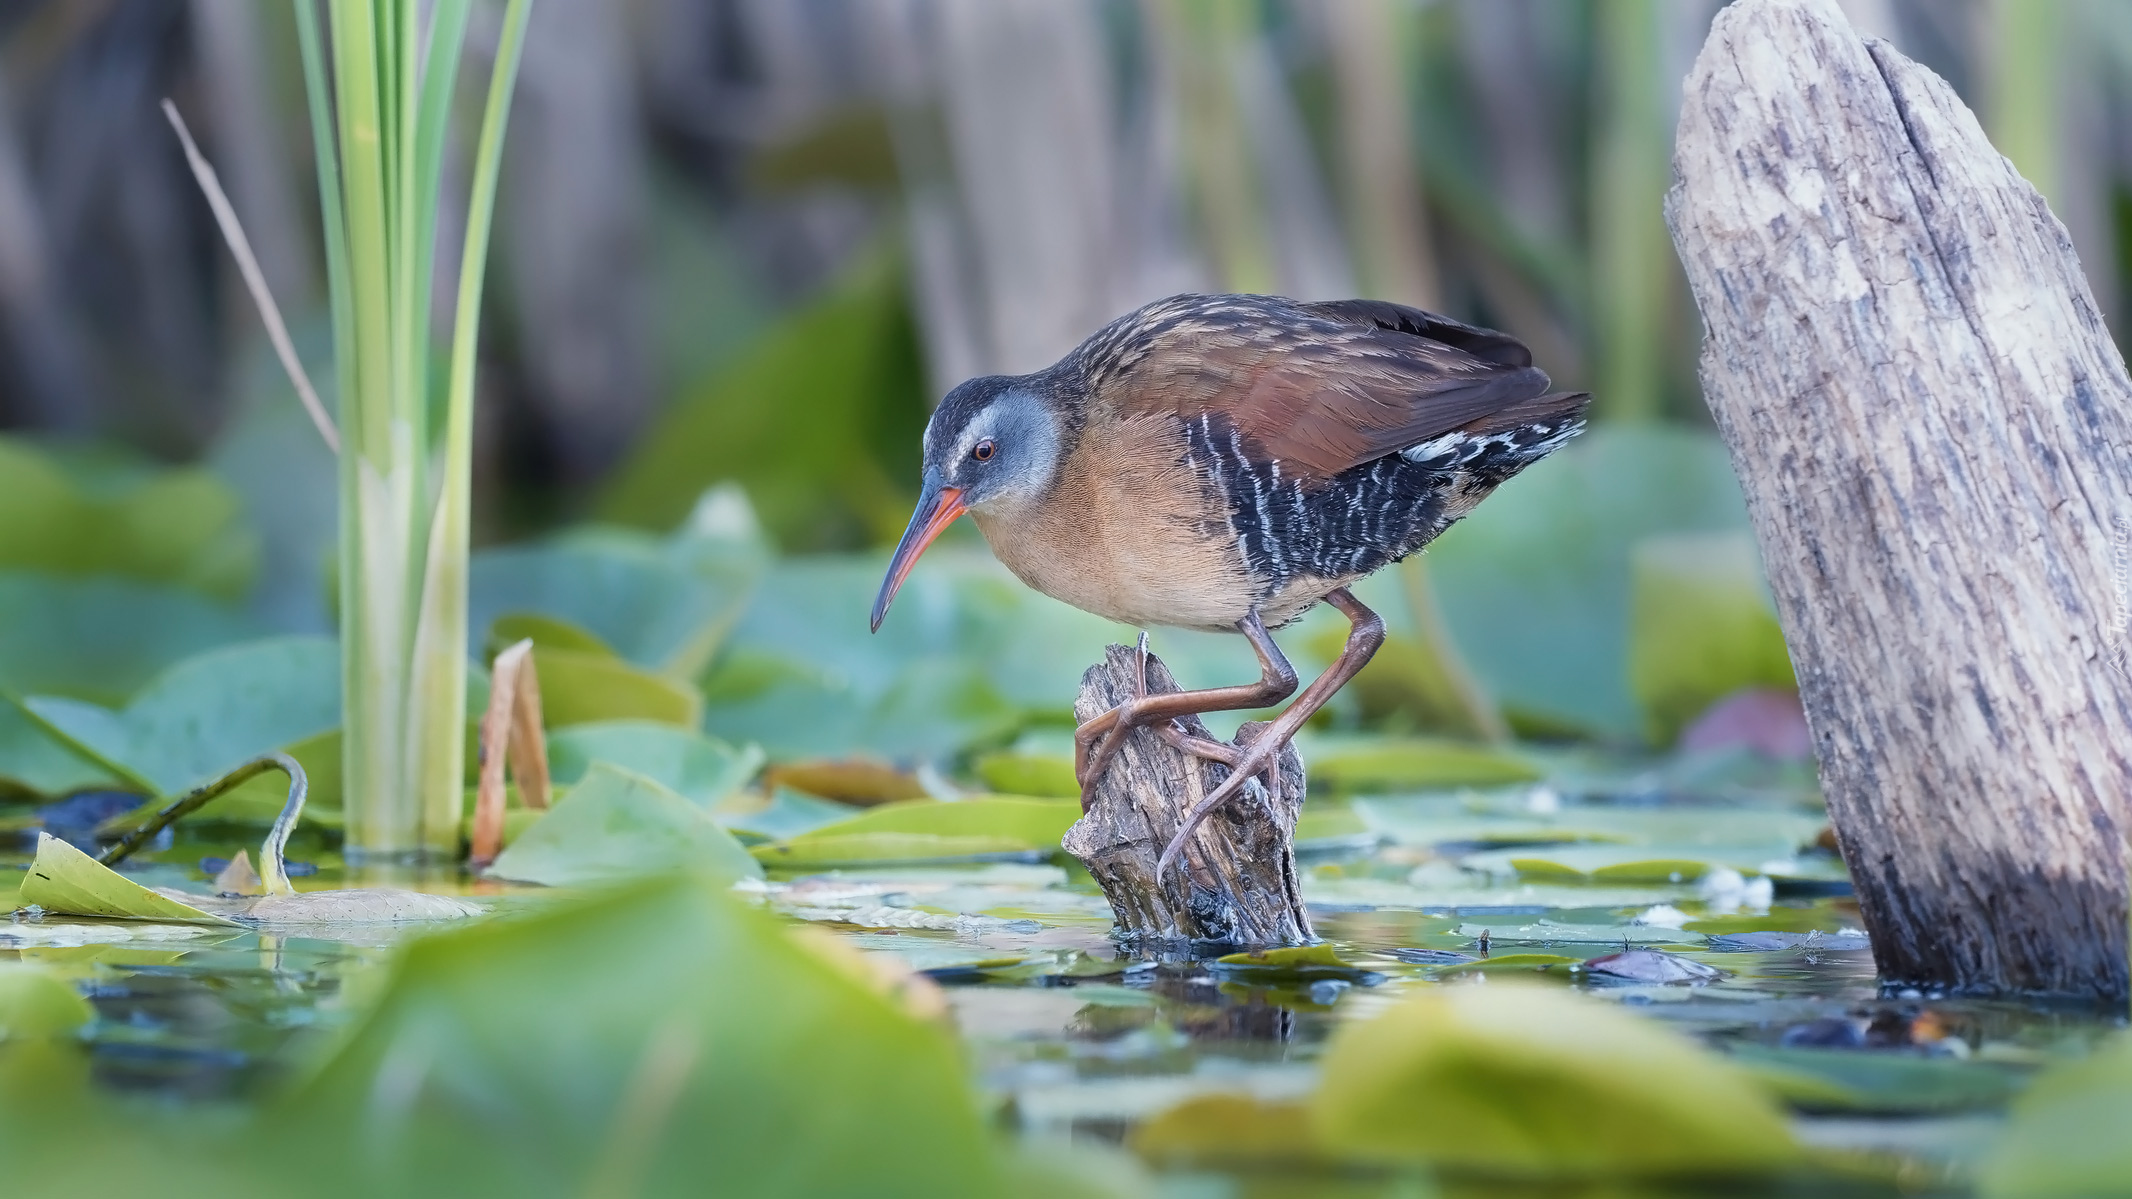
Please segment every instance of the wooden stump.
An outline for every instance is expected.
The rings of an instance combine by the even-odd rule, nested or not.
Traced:
[[[1667,216],[1707,329],[1701,366],[1705,396],[1741,478],[1793,660],[1830,810],[1886,984],[2123,998],[2127,994],[2124,796],[2132,789],[2132,678],[2112,666],[2123,629],[2126,579],[2113,578],[2113,528],[2132,513],[2132,381],[2098,314],[2067,234],[1943,81],[1881,42],[1860,39],[1831,0],[1743,0],[1722,10],[1686,83]]]
[[[1306,944],[1315,940],[1300,893],[1293,851],[1293,831],[1305,794],[1304,768],[1292,745],[1280,754],[1278,794],[1270,797],[1257,779],[1206,819],[1159,886],[1155,880],[1157,860],[1191,808],[1230,774],[1226,766],[1204,761],[1175,748],[1151,728],[1133,729],[1099,784],[1089,811],[1064,835],[1063,847],[1086,866],[1110,900],[1122,939],[1143,944],[1204,943],[1250,947]],[[1132,697],[1139,656],[1135,649],[1113,644],[1103,662],[1086,671],[1075,713],[1084,722]],[[1180,690],[1158,657],[1147,656],[1147,694],[1165,694]],[[1256,721],[1240,727],[1235,744],[1247,747],[1267,725]],[[1197,717],[1178,722],[1193,736],[1212,738]]]

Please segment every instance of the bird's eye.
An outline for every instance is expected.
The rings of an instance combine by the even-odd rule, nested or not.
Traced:
[[[996,443],[990,439],[984,439],[977,442],[971,450],[972,457],[976,460],[982,462],[991,460],[996,452]]]

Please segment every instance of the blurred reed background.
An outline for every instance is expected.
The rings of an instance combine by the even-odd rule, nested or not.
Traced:
[[[966,375],[1043,366],[1110,317],[1156,296],[1193,288],[1390,297],[1514,331],[1564,386],[1595,389],[1603,420],[1697,422],[1696,322],[1660,218],[1679,83],[1719,4],[1685,0],[539,0],[532,21],[510,138],[486,321],[477,471],[477,539],[496,542],[586,517],[668,527],[711,481],[738,477],[785,549],[854,548],[893,538],[913,481],[917,433],[932,398]],[[0,425],[101,447],[83,457],[217,462],[253,496],[271,575],[294,573],[315,603],[318,557],[297,544],[331,522],[331,482],[157,103],[171,95],[201,134],[308,356],[328,352],[314,186],[290,8],[251,0],[11,0],[0,22]],[[1948,77],[2069,226],[2102,307],[2122,337],[2132,268],[2132,5],[2123,0],[1845,0],[1853,21]],[[498,16],[484,7],[470,39],[471,70],[486,71]],[[456,230],[446,227],[436,261],[456,264]]]

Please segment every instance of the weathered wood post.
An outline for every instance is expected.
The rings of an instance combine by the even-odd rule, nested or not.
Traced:
[[[1181,949],[1212,944],[1255,947],[1307,944],[1315,937],[1300,893],[1292,837],[1305,793],[1304,765],[1291,744],[1278,757],[1279,787],[1271,794],[1256,780],[1201,824],[1173,867],[1158,883],[1158,858],[1190,809],[1228,777],[1228,768],[1189,755],[1144,725],[1128,734],[1118,758],[1098,783],[1090,809],[1066,833],[1062,846],[1085,865],[1110,900],[1122,939],[1144,949]],[[1113,644],[1104,661],[1086,671],[1075,713],[1083,722],[1109,710],[1132,695],[1140,668],[1137,651]],[[1166,694],[1179,689],[1159,657],[1146,657],[1146,694]],[[1267,725],[1257,721],[1240,727],[1234,745],[1245,748]],[[1196,716],[1177,721],[1185,733],[1205,739],[1212,736]]]
[[[2127,579],[2113,577],[2113,531],[2132,511],[2132,382],[2102,323],[2066,233],[1943,81],[1881,42],[1860,39],[1831,0],[1743,0],[1723,10],[1687,81],[1666,213],[1708,331],[1701,360],[1704,392],[1745,489],[1819,755],[1821,780],[1887,985],[2120,997],[2127,994],[2125,796],[2132,787],[2132,678],[2117,666]]]

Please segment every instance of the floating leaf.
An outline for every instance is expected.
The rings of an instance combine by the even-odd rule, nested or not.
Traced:
[[[480,904],[453,897],[389,888],[367,888],[305,892],[287,895],[268,895],[245,901],[232,910],[247,923],[264,926],[315,925],[386,925],[450,921],[482,914],[487,910]]]
[[[912,1018],[845,972],[799,947],[774,920],[743,907],[704,879],[663,878],[571,901],[521,919],[490,922],[415,941],[401,956],[383,994],[337,1052],[278,1113],[262,1140],[296,1147],[307,1168],[363,1194],[552,1193],[558,1179],[603,1193],[676,1194],[700,1191],[709,1178],[724,1192],[769,1197],[857,1194],[967,1196],[1006,1194],[986,1129],[947,1031]],[[863,1146],[864,1152],[826,1152],[822,1146]]]
[[[1554,954],[1534,953],[1510,953],[1446,964],[1437,973],[1442,974],[1485,972],[1493,971],[1504,972],[1520,971],[1533,972],[1545,972],[1580,965],[1583,959]]]
[[[0,695],[0,795],[15,790],[38,796],[58,796],[81,790],[108,788],[119,781],[109,772],[70,749],[33,720],[13,701]]]
[[[2004,1130],[1978,1174],[1979,1193],[1990,1199],[2097,1199],[2132,1195],[2132,1139],[2124,1134],[2132,1125],[2132,1036],[2119,1032],[2082,1060],[2057,1065],[2040,1075],[2013,1104]]]
[[[1141,1123],[1128,1137],[1128,1147],[1152,1164],[1176,1168],[1216,1166],[1294,1167],[1315,1164],[1324,1157],[1313,1140],[1308,1107],[1300,1102],[1268,1102],[1248,1095],[1212,1094],[1189,1098]]]
[[[1001,751],[978,756],[972,766],[979,779],[994,792],[1019,795],[1079,798],[1080,790],[1070,755],[1049,755]]]
[[[2022,1077],[2000,1064],[1943,1057],[1921,1057],[1910,1053],[1739,1045],[1729,1055],[1793,1107],[1812,1112],[1854,1112],[1887,1115],[1917,1115],[1989,1109],[2002,1106],[2021,1089]]]
[[[1654,950],[1638,949],[1596,957],[1582,964],[1591,975],[1640,983],[1663,985],[1680,984],[1701,984],[1716,981],[1726,976],[1724,971],[1683,956]]]
[[[1617,739],[1639,738],[1645,733],[1642,713],[1630,688],[1625,637],[1632,616],[1632,546],[1652,534],[1745,530],[1745,507],[1725,448],[1715,436],[1673,427],[1597,427],[1512,479],[1429,547],[1430,573],[1448,625],[1467,661],[1519,725],[1579,729]],[[1389,612],[1399,609],[1396,580],[1381,575],[1364,588],[1362,598]]]
[[[880,762],[861,758],[838,760],[812,760],[781,764],[765,772],[765,786],[788,787],[820,798],[862,806],[891,801],[924,798],[929,793],[915,775]]]
[[[752,746],[739,749],[691,729],[658,722],[640,720],[599,722],[554,729],[547,738],[551,776],[564,787],[576,785],[597,761],[605,761],[653,779],[707,810],[747,784],[760,767],[763,754]]]
[[[534,660],[548,726],[556,729],[582,724],[631,720],[652,721],[692,730],[701,720],[701,697],[693,687],[638,668],[620,659],[590,652],[554,649],[541,651]]]
[[[548,814],[518,836],[488,869],[489,876],[554,886],[578,885],[680,868],[694,869],[724,881],[760,876],[761,868],[736,841],[701,808],[652,779],[603,762],[596,762]]]
[[[57,914],[135,919],[231,923],[227,919],[145,887],[104,866],[70,844],[40,832],[35,857],[21,886],[20,901]]]
[[[1625,1177],[1765,1174],[1795,1166],[1801,1156],[1781,1113],[1744,1073],[1671,1031],[1603,1003],[1546,987],[1438,987],[1415,993],[1372,1020],[1340,1026],[1324,1053],[1322,1080],[1310,1106],[1318,1141],[1339,1152],[1366,1160],[1433,1164],[1444,1168],[1529,1176]]]
[[[777,789],[768,805],[753,811],[740,813],[723,818],[722,823],[734,833],[771,841],[784,841],[853,818],[862,810],[854,806],[821,799],[786,789]]]
[[[489,626],[484,657],[493,661],[494,656],[522,640],[530,640],[541,650],[561,650],[590,653],[610,657],[620,657],[616,650],[595,634],[566,620],[538,613],[505,613],[497,617]]]
[[[737,618],[761,567],[761,549],[746,537],[703,536],[685,525],[679,532],[665,537],[612,528],[579,529],[541,544],[486,550],[474,556],[471,566],[470,628],[490,630],[490,640],[498,639],[497,622],[504,618],[524,626],[529,616],[546,622],[518,634],[533,637],[545,660],[553,649],[598,656],[606,647],[639,668],[688,683],[702,673]]]
[[[605,518],[651,528],[669,528],[709,485],[726,480],[739,481],[780,543],[799,550],[891,538],[908,510],[905,479],[915,479],[928,394],[900,271],[876,257],[857,267],[818,301],[787,318],[738,361],[685,390],[615,473],[599,508]]]
[[[1630,688],[1644,710],[1646,736],[1656,745],[1671,745],[1685,726],[1723,698],[1750,687],[1791,688],[1797,685],[1751,535],[1742,532],[1654,537],[1639,543],[1633,551],[1633,614],[1628,651]]]
[[[334,640],[286,636],[227,647],[192,657],[161,675],[118,711],[78,701],[39,696],[23,700],[24,709],[38,721],[155,794],[177,794],[220,776],[240,762],[337,728],[340,708],[339,651]]]
[[[0,962],[0,1041],[57,1036],[73,1032],[92,1021],[95,1016],[93,1008],[65,979],[38,966],[20,963]]]
[[[1517,754],[1467,743],[1415,738],[1320,738],[1307,747],[1307,766],[1313,783],[1344,791],[1389,790],[1491,785],[1536,780],[1543,774],[1533,762]]]
[[[59,463],[18,439],[0,438],[0,477],[8,481],[0,493],[0,570],[31,570],[61,575],[112,575],[189,587],[226,600],[241,596],[257,567],[257,537],[243,524],[239,497],[207,471],[188,468],[136,474],[114,485],[90,490],[71,478]]]
[[[1382,975],[1356,966],[1342,959],[1330,945],[1319,945],[1258,950],[1225,955],[1217,959],[1210,969],[1218,977],[1235,982],[1264,985],[1279,985],[1331,980],[1360,983],[1370,985],[1382,980]]]
[[[833,864],[944,860],[961,857],[1057,851],[1066,830],[1081,815],[1077,802],[1001,797],[990,797],[951,802],[916,800],[882,805],[846,821],[823,827],[774,845],[758,846],[750,852],[767,865],[819,867]]]
[[[117,706],[166,668],[192,655],[255,635],[256,630],[243,616],[189,592],[112,579],[68,579],[0,572],[0,689],[18,695],[45,694]]]

